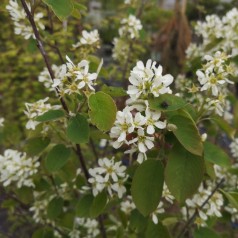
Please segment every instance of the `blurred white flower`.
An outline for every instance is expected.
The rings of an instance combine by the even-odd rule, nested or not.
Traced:
[[[4,126],[4,123],[5,119],[1,117],[0,118],[0,128]]]

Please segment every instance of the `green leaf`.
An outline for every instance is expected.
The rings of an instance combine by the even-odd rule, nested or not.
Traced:
[[[145,235],[145,238],[160,238],[158,237],[165,238],[169,238],[171,237],[169,233],[167,228],[160,223],[156,224],[155,224],[151,221],[149,221],[148,224]]]
[[[184,107],[188,104],[183,98],[170,94],[164,94],[162,95],[161,95],[157,98],[155,98],[149,99],[149,104],[151,109],[162,111],[172,111],[177,110]]]
[[[46,168],[49,172],[53,172],[58,170],[64,166],[68,160],[70,155],[70,149],[65,147],[65,145],[61,144],[57,144],[59,145],[54,146],[48,154],[46,158],[45,164]]]
[[[41,228],[37,230],[33,233],[32,238],[53,238],[54,236],[53,229],[52,229],[48,227],[43,227],[45,228]]]
[[[49,145],[50,141],[51,140],[47,137],[41,138],[43,137],[34,137],[36,138],[31,138],[26,142],[26,146],[25,150],[28,155],[33,156],[34,156],[40,153]]]
[[[53,11],[57,17],[61,20],[62,20],[69,16],[73,10],[74,8],[74,6],[71,0],[43,0]]]
[[[82,115],[81,114],[77,114],[76,116],[71,118],[68,123],[67,132],[67,137],[74,143],[87,143],[89,140],[89,125],[86,118]]]
[[[224,190],[220,189],[220,190],[226,197],[232,206],[238,210],[238,193],[236,192],[225,192]]]
[[[214,117],[210,119],[215,122],[220,128],[222,130],[232,139],[234,139],[235,133],[236,133],[236,129],[230,126],[228,122],[224,120],[224,119],[217,116],[218,117]]]
[[[117,110],[116,106],[112,98],[108,95],[103,92],[98,92],[94,94],[92,94],[89,98],[88,103],[90,108],[89,115],[93,124],[94,124],[98,127],[97,128],[103,131],[108,131],[112,127],[114,122],[116,118],[116,114]]]
[[[220,236],[214,231],[209,228],[200,227],[200,228],[195,230],[194,234],[194,238],[220,238]]]
[[[136,209],[132,211],[130,215],[130,227],[131,229],[139,231],[139,232],[144,230],[146,227],[148,218],[145,217]]]
[[[149,215],[152,212],[156,209],[160,201],[161,196],[162,194],[164,179],[163,171],[163,167],[160,161],[149,159],[151,160],[147,160],[140,165],[137,169],[134,175],[132,183],[131,191],[133,200],[138,210],[145,216]]]
[[[166,168],[165,169],[165,180],[168,187],[173,196],[182,204],[186,199],[194,194],[197,190],[203,178],[204,172],[205,167],[203,158],[190,153],[186,150],[179,144],[175,144],[170,153]]]
[[[226,168],[230,166],[231,164],[231,162],[228,155],[218,146],[215,145],[207,141],[204,144],[204,158],[205,160],[210,162],[214,164],[216,164],[222,167],[226,167]]]
[[[184,115],[176,115],[172,117],[169,119],[169,123],[176,125],[177,129],[172,131],[180,143],[190,152],[196,155],[202,156],[203,152],[203,146],[200,135],[195,123],[191,117],[187,113],[186,115],[184,111]]]
[[[78,203],[77,206],[76,210],[77,216],[82,217],[90,217],[90,209],[93,203],[94,198],[93,195],[89,194],[86,194],[88,195],[83,196]]]
[[[102,91],[113,97],[118,97],[127,96],[127,94],[125,90],[121,87],[116,87],[104,85],[102,87]]]
[[[53,219],[57,218],[63,211],[63,207],[64,203],[63,199],[59,197],[54,197],[56,198],[52,199],[48,205],[47,210],[47,214],[48,218]]]
[[[41,122],[51,121],[54,120],[64,117],[65,115],[63,110],[50,110],[46,112],[42,115],[37,117],[36,120],[36,121]]]
[[[107,195],[105,191],[104,191],[100,193],[94,198],[94,199],[92,204],[90,208],[90,216],[91,218],[95,218],[102,213],[107,203]]]

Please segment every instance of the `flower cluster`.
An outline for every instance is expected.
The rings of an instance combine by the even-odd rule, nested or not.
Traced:
[[[113,157],[110,161],[108,158],[104,158],[98,160],[99,167],[93,168],[94,169],[89,169],[89,173],[92,177],[87,180],[92,184],[92,189],[94,197],[95,196],[106,188],[110,196],[112,196],[115,191],[120,199],[126,191],[124,184],[127,179],[126,172],[125,174],[126,167],[121,164],[121,161],[117,162],[115,162]]]
[[[235,138],[231,143],[229,146],[230,148],[231,153],[234,158],[238,159],[238,138]]]
[[[83,237],[88,238],[97,237],[100,233],[98,221],[94,219],[86,218],[88,219],[76,217],[74,220],[74,226],[73,230],[69,233],[69,237],[72,238],[76,238]],[[84,236],[81,236],[82,235]]]
[[[26,109],[24,112],[25,114],[28,118],[29,119],[26,125],[26,128],[29,129],[35,130],[36,126],[41,123],[37,121],[36,120],[37,117],[42,115],[46,112],[50,110],[56,110],[61,108],[61,106],[59,105],[52,105],[48,103],[45,102],[47,102],[49,98],[47,96],[47,98],[36,101],[38,102],[32,103],[25,103]]]
[[[148,60],[145,66],[140,60],[132,70],[130,75],[129,80],[132,85],[129,85],[127,93],[129,94],[132,99],[132,100],[143,99],[147,99],[151,93],[154,97],[158,97],[160,95],[167,93],[172,93],[171,89],[169,87],[173,81],[173,78],[171,74],[162,75],[162,67],[161,65],[157,67],[156,66],[156,62],[151,61],[153,60]]]
[[[38,162],[38,157],[28,158],[26,154],[15,150],[8,149],[4,151],[4,155],[0,155],[0,180],[3,184],[3,186],[8,186],[13,183],[15,183],[19,189],[23,186],[32,187],[34,187],[33,179],[33,175],[37,173],[38,172],[38,168],[40,165],[39,160]]]
[[[7,4],[6,8],[9,12],[14,23],[14,28],[15,34],[20,35],[21,35],[26,39],[28,39],[32,37],[35,38],[32,28],[29,24],[24,10],[20,8],[16,0],[10,0],[8,6]],[[34,16],[34,20],[36,24],[39,29],[43,30],[46,28],[45,27],[41,21],[41,18],[43,18],[43,14],[41,13],[35,13]],[[31,11],[31,8],[29,4],[27,4],[30,11]]]
[[[238,45],[238,38],[237,34],[238,28],[238,9],[234,8],[228,12],[224,17],[220,18],[216,15],[210,15],[206,16],[205,22],[198,21],[195,27],[195,32],[198,36],[202,36],[203,40],[202,44],[198,45],[192,44],[188,47],[187,54],[188,58],[194,58],[201,55],[205,53],[208,54],[212,54],[217,51],[221,50],[235,57],[238,53],[237,47]]]
[[[187,207],[182,207],[182,213],[185,219],[190,218],[197,210],[198,214],[198,215],[195,220],[195,224],[199,226],[206,226],[206,222],[209,216],[213,217],[211,216],[222,217],[221,210],[224,202],[222,194],[217,191],[213,194],[211,198],[205,203],[205,202],[212,193],[212,187],[213,186],[209,185],[205,188],[202,184],[200,186],[197,193],[190,199],[185,200]]]
[[[72,62],[68,56],[66,56],[67,61],[66,66],[67,67],[65,76],[64,78],[62,73],[60,78],[55,78],[52,87],[57,87],[59,90],[61,97],[65,94],[71,95],[72,94],[80,94],[82,90],[87,91],[93,91],[95,90],[93,86],[95,85],[95,81],[98,75],[97,73],[89,73],[89,63],[87,60],[83,60],[79,63],[76,65]]]
[[[113,41],[114,48],[113,49],[113,53],[112,55],[113,59],[117,60],[121,62],[126,58],[128,54],[130,49],[129,50],[129,46],[126,41],[122,38],[114,38]]]
[[[45,88],[46,88],[50,91],[54,91],[56,89],[52,87],[53,83],[53,82],[49,73],[48,69],[45,67],[38,77],[38,81],[44,84]],[[52,65],[51,67],[54,73],[55,79],[60,81],[64,80],[65,75],[67,70],[66,65],[62,64],[64,65],[59,66],[55,65]]]
[[[129,15],[129,17],[121,20],[121,25],[122,25],[119,29],[119,35],[122,37],[129,37],[131,39],[135,39],[139,37],[139,31],[142,30],[142,25],[140,20],[138,19],[133,15]]]
[[[169,86],[173,82],[173,77],[169,74],[162,76],[162,67],[160,66],[157,68],[154,61],[148,60],[145,67],[140,60],[131,72],[129,80],[132,84],[128,86],[128,93],[131,98],[127,101],[132,106],[126,106],[122,111],[118,111],[115,123],[110,132],[110,136],[113,141],[113,148],[119,148],[124,144],[132,148],[125,152],[131,154],[137,152],[138,156],[137,160],[140,164],[146,157],[146,152],[154,147],[155,136],[157,129],[165,129],[167,125],[166,121],[162,116],[161,112],[152,110],[149,108],[148,99],[149,95],[156,97],[162,94],[171,93]]]
[[[94,30],[89,32],[85,30],[82,31],[82,36],[79,41],[75,44],[73,44],[73,48],[77,48],[81,46],[94,46],[95,48],[99,48],[100,46],[100,39],[99,35],[98,30]]]

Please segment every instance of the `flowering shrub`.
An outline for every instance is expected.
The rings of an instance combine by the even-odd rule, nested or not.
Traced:
[[[105,40],[100,31],[87,15],[87,8],[76,0],[48,1],[10,0],[5,7],[12,19],[15,34],[37,45],[45,65],[39,68],[37,86],[46,88],[44,97],[34,101],[34,88],[28,102],[21,102],[25,108],[23,114],[24,138],[17,144],[7,141],[7,127],[12,123],[2,114],[0,118],[0,136],[3,142],[0,158],[0,175],[1,189],[5,199],[1,204],[6,210],[10,228],[5,237],[10,237],[21,229],[20,237],[59,237],[66,238],[95,237],[235,237],[234,230],[238,222],[238,141],[236,129],[238,123],[236,89],[237,71],[237,58],[238,10],[234,8],[221,18],[215,15],[207,16],[204,22],[198,21],[195,27],[195,33],[202,38],[200,44],[191,43],[187,51],[186,71],[179,75],[172,75],[163,70],[163,62],[157,63],[156,59],[138,60],[153,57],[145,57],[145,45],[151,40],[143,21],[143,11],[156,6],[145,1],[125,1],[121,6],[123,18],[118,21],[117,17],[110,19],[116,30],[111,40],[110,59],[101,57]]]

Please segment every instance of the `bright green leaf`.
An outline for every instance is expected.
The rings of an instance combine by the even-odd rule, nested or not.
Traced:
[[[71,118],[69,121],[67,129],[67,135],[70,140],[74,143],[87,143],[89,139],[89,125],[86,118],[82,115],[81,114],[77,114],[76,116]]]
[[[151,160],[147,160],[140,165],[137,169],[135,173],[133,178],[131,191],[133,200],[138,210],[145,216],[149,215],[152,212],[156,209],[160,201],[161,196],[162,194],[164,179],[163,171],[163,167],[160,161],[149,159]]]
[[[71,0],[43,0],[53,11],[57,17],[61,20],[62,20],[70,15],[74,8],[74,6]]]
[[[151,109],[162,111],[172,111],[177,110],[184,107],[188,104],[183,98],[170,94],[163,94],[156,98],[149,99],[149,104]]]
[[[46,158],[45,164],[46,168],[49,172],[53,172],[58,170],[64,166],[68,160],[70,155],[70,149],[65,147],[63,144],[59,144],[55,146],[54,146],[48,154]]]
[[[127,94],[125,90],[121,87],[116,87],[104,85],[103,84],[102,91],[113,97],[118,97],[127,96]]]
[[[43,137],[37,137],[33,138],[29,138],[31,139],[27,140],[26,144],[26,148],[25,149],[26,153],[30,155],[30,156],[34,156],[40,153],[49,145],[50,141],[50,139],[46,137],[42,138]]]
[[[169,157],[165,171],[165,180],[168,187],[173,196],[182,204],[187,198],[192,196],[197,190],[203,178],[204,172],[205,167],[203,158],[190,153],[186,150],[179,144],[175,144],[169,155]]]
[[[36,121],[41,122],[43,122],[55,120],[61,118],[65,116],[64,111],[60,110],[50,110],[46,112],[42,115],[37,117],[36,120]]]
[[[231,162],[228,155],[219,147],[207,141],[204,144],[204,159],[214,164],[216,164],[222,167],[229,167],[231,164]]]
[[[202,156],[203,152],[203,146],[200,135],[195,123],[192,118],[188,115],[184,114],[185,115],[176,115],[172,117],[169,119],[169,123],[176,125],[177,129],[172,131],[180,143],[190,152],[196,155]]]
[[[47,208],[47,214],[48,218],[53,219],[57,218],[63,211],[63,207],[64,203],[63,199],[59,197],[56,197],[50,201]]]
[[[89,102],[88,100],[90,110],[89,113],[92,123],[96,125],[98,129],[99,129],[103,131],[108,131],[113,125],[116,118],[116,114],[117,110],[116,106],[113,100],[110,95],[103,93],[105,92],[98,92],[94,94],[92,94],[89,98]]]

